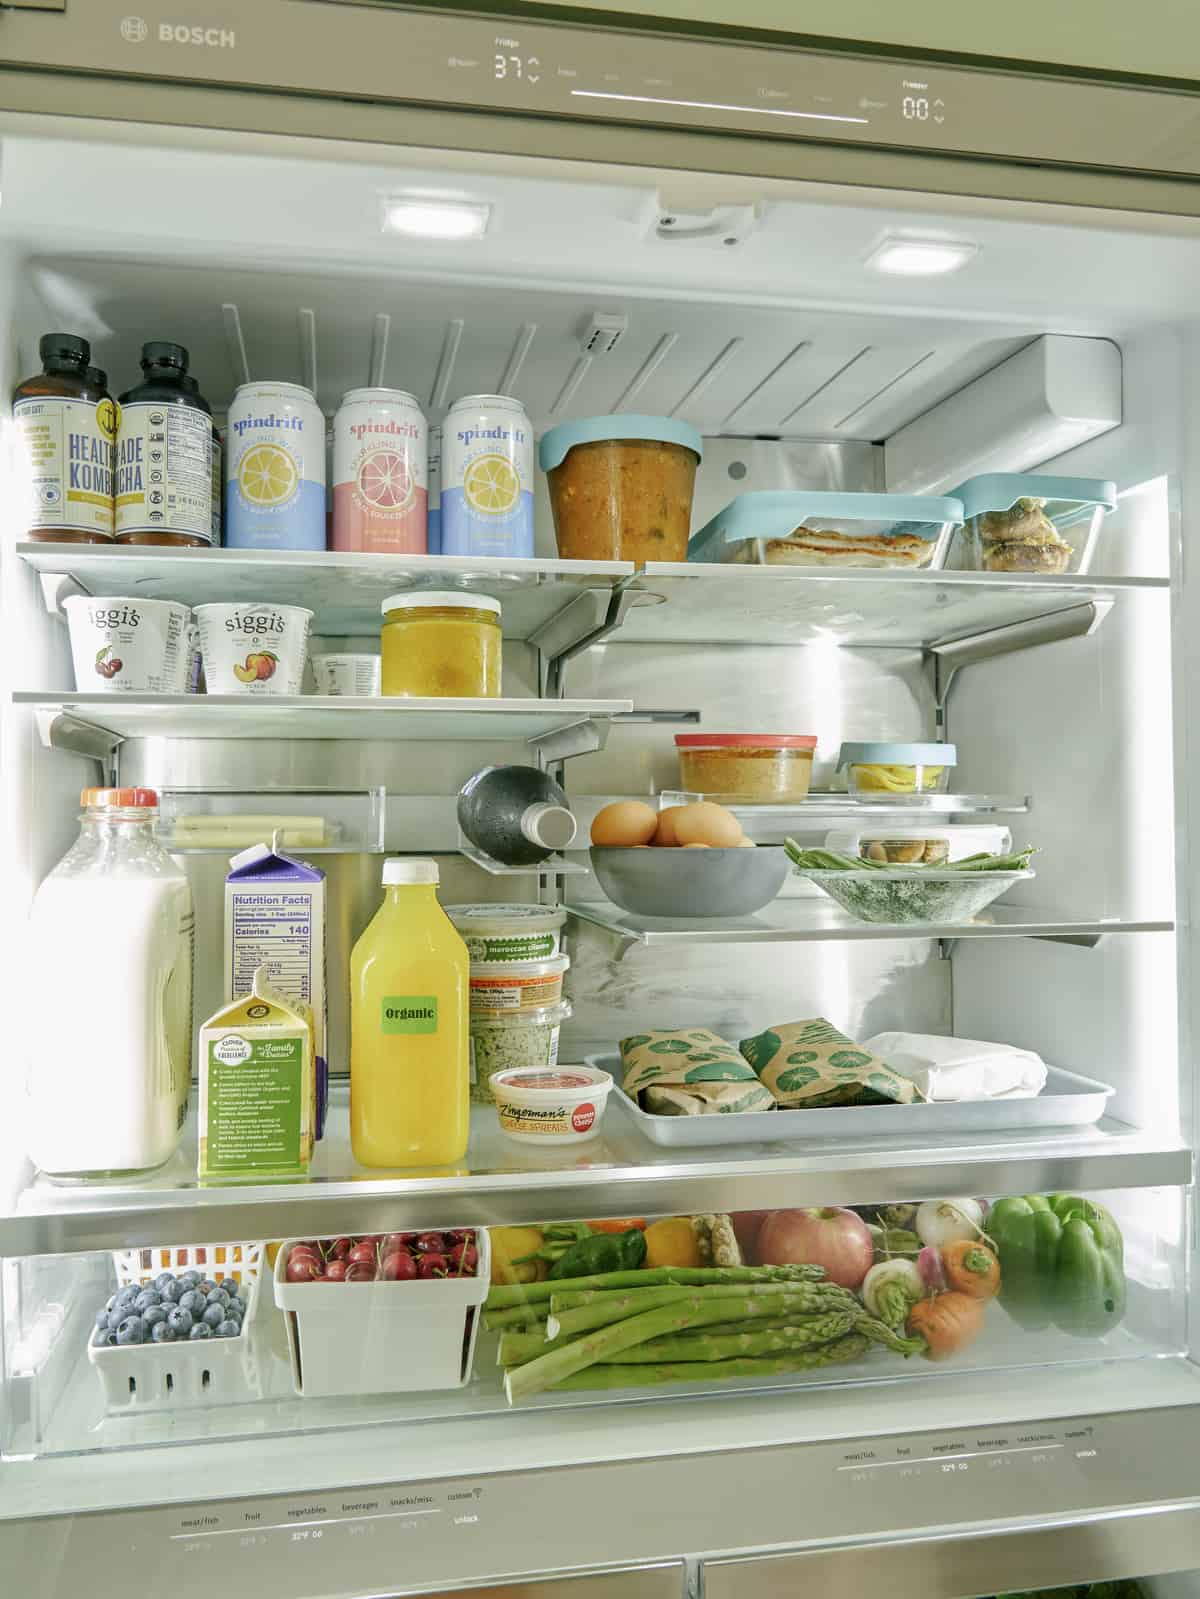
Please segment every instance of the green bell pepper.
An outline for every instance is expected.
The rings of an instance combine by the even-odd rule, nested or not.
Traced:
[[[1101,1336],[1120,1322],[1126,1310],[1122,1236],[1109,1211],[1082,1197],[1056,1194],[1047,1196],[1031,1195],[1000,1200],[990,1211],[985,1226],[998,1251],[1001,1269],[1000,1302],[1015,1320],[1031,1330],[1057,1325],[1061,1330],[1082,1338]]]

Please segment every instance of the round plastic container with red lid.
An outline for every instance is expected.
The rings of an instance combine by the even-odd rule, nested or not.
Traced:
[[[785,804],[801,801],[808,795],[817,740],[816,736],[796,734],[716,733],[676,735],[675,742],[679,752],[682,788],[717,800],[745,804]]]

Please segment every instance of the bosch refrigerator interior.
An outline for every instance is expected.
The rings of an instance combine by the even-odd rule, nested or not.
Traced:
[[[59,327],[84,334],[118,390],[133,382],[143,339],[177,339],[221,420],[238,383],[263,376],[308,384],[328,417],[345,391],[371,382],[412,390],[435,422],[459,394],[516,394],[537,428],[610,411],[673,415],[704,435],[693,527],[748,490],[792,488],[943,495],[975,473],[1040,471],[1114,481],[1118,495],[1084,575],[559,561],[543,483],[533,562],[437,557],[437,577],[494,594],[504,605],[504,711],[403,711],[399,700],[331,718],[298,700],[222,705],[78,693],[61,605],[71,593],[307,604],[322,648],[377,649],[380,600],[421,576],[421,559],[26,544],[9,500],[3,533],[5,1049],[0,1127],[0,1588],[34,1598],[133,1589],[343,1598],[474,1589],[599,1599],[765,1598],[811,1587],[957,1598],[1139,1576],[1184,1599],[1200,1566],[1200,1382],[1194,1244],[1196,873],[1187,845],[1200,823],[1194,744],[1200,615],[1194,556],[1200,340],[1200,100],[1180,93],[378,5],[260,0],[187,25],[103,3],[0,13],[0,391],[36,370],[38,336]],[[996,1305],[972,1348],[946,1362],[874,1348],[859,1361],[730,1380],[552,1391],[507,1403],[495,1330],[479,1334],[470,1381],[450,1391],[304,1396],[261,1246],[280,1239],[916,1202],[1082,1194],[1108,1208],[1124,1236],[1125,1317],[1102,1336],[1023,1324]],[[178,1156],[142,1182],[55,1185],[30,1166],[21,1122],[26,1059],[45,1020],[22,1011],[21,930],[34,890],[76,837],[79,789],[98,782],[145,785],[196,811],[316,809],[341,830],[328,851],[331,1111],[309,1181],[238,1187],[197,1183],[194,1111]],[[688,1148],[653,1142],[613,1107],[595,1144],[545,1154],[504,1142],[491,1109],[477,1105],[463,1170],[376,1174],[354,1164],[347,1137],[347,959],[378,901],[382,853],[437,856],[443,902],[565,902],[571,1004],[559,1059],[577,1063],[646,1028],[696,1025],[736,1040],[786,1016],[825,1017],[855,1040],[897,1029],[1011,1043],[1114,1090],[1095,1125]],[[481,765],[532,761],[560,772],[582,830],[605,801],[679,788],[673,733],[695,725],[818,733],[814,791],[829,792],[842,739],[953,740],[963,821],[1000,821],[1037,850],[1036,875],[983,922],[908,931],[822,920],[797,884],[748,925],[640,924],[606,900],[579,850],[572,872],[492,876],[461,850],[452,796]],[[134,1389],[116,1405],[88,1353],[96,1307],[165,1250],[202,1265],[254,1260],[259,1298],[234,1381],[172,1403]],[[218,1008],[225,851],[181,851],[196,906],[195,1023]],[[482,238],[405,238],[384,226],[396,198],[470,203],[487,219]],[[880,272],[872,258],[894,241],[963,249],[961,270],[933,278]],[[745,825],[760,844],[834,825],[767,808]],[[95,1071],[121,1041],[96,1038]]]

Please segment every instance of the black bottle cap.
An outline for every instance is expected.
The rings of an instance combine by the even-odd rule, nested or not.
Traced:
[[[75,362],[81,367],[86,367],[90,358],[90,343],[82,337],[65,333],[50,333],[41,337],[39,344],[39,354],[44,362],[51,359]]]
[[[102,369],[90,365],[86,370],[85,378],[89,386],[107,391],[108,385],[108,374]]]
[[[145,369],[151,367],[174,367],[186,373],[189,362],[189,354],[186,348],[175,343],[158,341],[150,341],[143,345],[140,365]]]

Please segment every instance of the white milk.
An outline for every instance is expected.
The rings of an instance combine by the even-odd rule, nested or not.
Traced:
[[[64,1176],[150,1170],[166,1161],[177,1147],[190,1081],[193,916],[190,891],[184,877],[49,877],[38,890],[29,925],[29,957],[20,1003],[26,1013],[30,1156],[45,1173]]]

